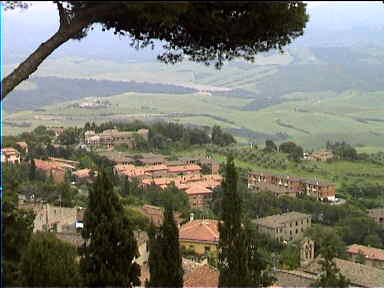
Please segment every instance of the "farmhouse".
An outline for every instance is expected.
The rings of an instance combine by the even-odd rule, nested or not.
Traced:
[[[116,129],[108,129],[98,134],[93,131],[86,131],[84,134],[84,141],[86,145],[95,148],[95,147],[106,148],[113,148],[114,145],[122,144],[126,144],[130,147],[134,147],[135,143],[135,135],[139,135],[143,137],[147,140],[148,136],[149,129],[140,129],[137,131],[131,132],[133,131],[119,131]]]

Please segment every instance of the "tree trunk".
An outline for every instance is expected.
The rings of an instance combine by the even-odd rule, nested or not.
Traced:
[[[80,21],[71,24],[65,27],[61,27],[52,37],[42,44],[23,62],[10,74],[2,80],[1,87],[2,87],[1,100],[2,100],[19,84],[23,81],[29,78],[30,75],[36,71],[39,66],[54,50],[80,32],[84,28],[86,27],[88,23],[84,21]]]

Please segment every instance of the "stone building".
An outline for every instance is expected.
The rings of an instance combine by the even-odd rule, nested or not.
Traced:
[[[36,168],[42,170],[47,176],[51,176],[52,174],[52,177],[55,183],[60,183],[64,182],[65,178],[65,174],[67,173],[71,174],[74,170],[75,171],[76,167],[61,161],[46,160],[34,159],[35,164]]]
[[[18,205],[20,209],[26,209],[33,210],[36,216],[34,222],[34,228],[33,232],[42,231],[47,231],[62,232],[68,226],[74,227],[77,219],[77,208],[60,207],[51,205],[47,203],[30,203]]]
[[[123,144],[127,144],[129,147],[133,148],[135,144],[135,136],[137,135],[142,136],[146,141],[148,138],[149,129],[140,129],[137,131],[119,131],[116,129],[108,129],[98,134],[93,131],[86,131],[84,134],[84,141],[86,145],[96,148],[111,148],[115,145]]]
[[[381,226],[384,230],[384,208],[376,208],[372,209],[369,209],[368,212],[368,216],[374,219],[377,224],[381,225]]]
[[[296,240],[302,237],[305,230],[311,226],[311,215],[301,213],[297,212],[289,212],[282,214],[269,216],[262,218],[254,220],[253,221],[257,226],[259,231],[266,234],[275,239],[282,242],[285,241],[291,241]]]

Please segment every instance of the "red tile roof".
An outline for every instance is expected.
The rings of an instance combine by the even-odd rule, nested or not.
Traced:
[[[175,166],[168,167],[168,171],[172,173],[182,172],[193,171],[200,171],[201,169],[202,168],[198,165],[192,164],[191,165]]]
[[[188,195],[203,194],[211,194],[212,192],[212,190],[208,189],[201,185],[197,184],[193,184],[192,186],[185,191]]]
[[[211,220],[203,219],[205,220],[198,219],[200,220],[194,220],[187,223],[181,226],[179,233],[179,240],[186,240],[214,242],[219,242],[218,220]]]
[[[36,168],[41,169],[45,171],[48,171],[53,169],[60,170],[64,171],[64,167],[63,169],[62,165],[58,165],[57,162],[46,161],[38,159],[34,159],[35,164]]]
[[[347,250],[348,253],[355,254],[359,254],[359,250],[367,259],[373,260],[384,261],[384,250],[376,248],[364,246],[362,245],[354,244],[350,246],[349,246]]]
[[[219,281],[219,271],[216,269],[206,264],[201,266],[200,266],[195,269],[185,277],[184,282],[184,287],[218,287]]]

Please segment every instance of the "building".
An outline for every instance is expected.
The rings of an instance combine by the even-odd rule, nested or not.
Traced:
[[[65,158],[60,158],[48,157],[48,160],[52,162],[60,163],[68,165],[71,167],[76,168],[80,166],[80,162],[71,160],[63,159]]]
[[[20,153],[15,149],[11,147],[8,147],[1,149],[1,161],[2,163],[6,163],[19,164],[20,162]]]
[[[308,180],[304,180],[303,183],[305,186],[304,194],[312,197],[322,201],[329,201],[333,202],[336,201],[336,185],[322,181],[315,180],[315,181]]]
[[[253,221],[257,226],[259,231],[266,234],[275,239],[282,242],[285,241],[291,241],[296,240],[303,237],[303,233],[311,226],[311,215],[301,213],[297,212],[290,212],[282,214],[269,216],[254,220]]]
[[[219,281],[219,271],[215,268],[207,264],[202,264],[204,265],[199,265],[190,272],[185,274],[184,277],[184,283],[183,287],[218,287]]]
[[[86,131],[84,134],[84,143],[88,146],[95,148],[104,148],[111,149],[114,145],[125,144],[132,148],[134,147],[135,143],[135,136],[137,135],[142,136],[146,141],[148,138],[149,129],[140,129],[137,131],[119,131],[116,129],[109,129],[98,134],[93,131]]]
[[[134,208],[145,216],[149,218],[150,222],[151,222],[157,227],[161,226],[164,220],[164,208],[152,205],[145,204],[142,207],[136,208]],[[183,220],[180,212],[174,212],[175,222],[179,227]]]
[[[192,184],[189,188],[185,190],[186,193],[188,197],[191,209],[192,208],[200,209],[203,208],[208,207],[209,204],[212,199],[212,197],[213,191],[201,185],[197,184]]]
[[[375,208],[373,209],[369,209],[368,212],[368,216],[374,219],[377,224],[381,225],[384,230],[384,208]]]
[[[325,162],[333,159],[334,157],[334,156],[333,152],[323,149],[319,151],[314,153],[312,153],[305,159],[319,161]]]
[[[80,184],[89,183],[93,183],[95,180],[97,176],[97,171],[94,171],[90,169],[81,169],[79,170],[72,172],[72,174],[76,183]]]
[[[382,269],[378,269],[370,266],[357,263],[337,258],[334,258],[334,261],[341,274],[351,281],[351,287],[364,287],[369,288],[380,287],[384,287],[384,274]],[[307,266],[302,268],[303,272],[309,273],[313,275],[319,276],[321,272],[321,266],[319,263],[320,258],[317,258]]]
[[[336,185],[322,181],[314,180],[314,181],[297,178],[286,175],[281,175],[263,172],[252,172],[248,174],[248,188],[257,191],[268,191],[272,192],[277,196],[289,196],[296,197],[300,195],[307,195],[323,201],[335,201],[336,189]]]
[[[42,170],[48,176],[52,175],[53,181],[56,183],[60,183],[64,182],[66,173],[71,173],[75,171],[76,167],[62,162],[59,162],[51,160],[46,160],[34,159],[35,164],[36,168]]]
[[[351,256],[352,260],[356,262],[358,259],[359,255],[363,256],[365,260],[363,264],[378,268],[384,269],[384,250],[376,248],[364,246],[363,245],[353,244],[354,245],[350,245],[347,249],[347,253]]]
[[[201,219],[197,220],[191,220],[185,224],[180,227],[179,232],[179,236],[180,246],[184,249],[192,249],[196,254],[203,255],[211,251],[216,253],[219,240],[218,221],[216,220]]]
[[[23,204],[19,205],[19,209],[33,210],[36,216],[34,220],[34,228],[33,232],[42,231],[48,231],[61,232],[69,228],[74,227],[77,220],[77,208],[60,207],[51,205],[47,203],[30,203],[28,204]]]

